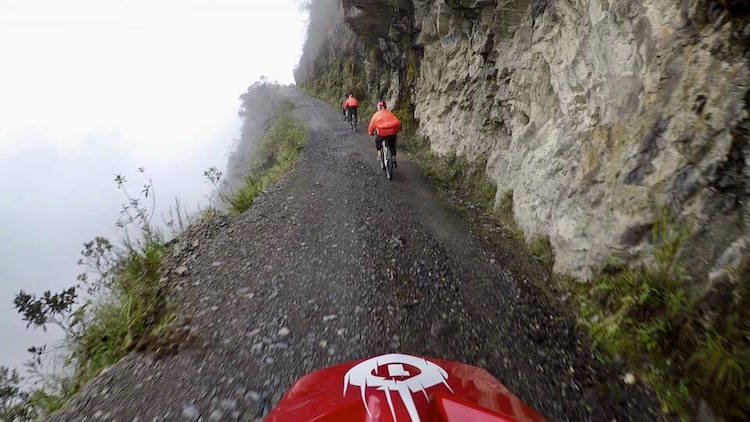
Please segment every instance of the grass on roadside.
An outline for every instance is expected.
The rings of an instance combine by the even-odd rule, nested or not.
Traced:
[[[76,363],[72,388],[75,392],[103,369],[118,361],[128,353],[135,342],[147,336],[161,334],[173,318],[173,307],[167,302],[168,286],[161,279],[159,270],[163,259],[168,252],[161,235],[150,235],[134,245],[127,245],[124,251],[119,255],[117,264],[112,268],[115,273],[111,293],[94,306],[90,318],[82,335],[71,344],[72,350],[71,357]]]
[[[695,403],[690,402],[692,397],[697,396],[707,400],[715,412],[731,421],[750,417],[750,333],[748,284],[750,280],[750,258],[746,258],[747,266],[725,276],[734,287],[728,286],[718,289],[732,292],[730,304],[720,312],[722,316],[717,320],[708,322],[704,317],[709,308],[686,295],[685,277],[677,259],[680,248],[689,233],[690,224],[679,224],[662,209],[652,228],[653,258],[637,267],[612,266],[598,276],[589,284],[579,283],[569,277],[560,277],[564,290],[573,292],[573,300],[582,323],[589,329],[596,347],[606,352],[608,356],[620,359],[654,389],[665,411],[687,419],[690,412],[695,410]]]
[[[496,186],[485,174],[486,163],[482,159],[472,163],[464,157],[459,157],[455,153],[447,155],[440,155],[431,150],[427,141],[407,132],[404,148],[421,170],[423,174],[441,189],[457,193],[463,200],[476,206],[482,211],[494,217],[507,232],[516,240],[524,245],[531,256],[540,261],[545,268],[551,271],[554,261],[554,251],[548,238],[544,236],[539,236],[527,241],[523,232],[516,222],[513,213],[513,191],[509,190],[502,193],[496,201]]]
[[[97,302],[90,301],[78,310],[79,321],[73,320],[73,329],[77,325],[84,327],[73,336],[67,335],[66,343],[70,350],[66,360],[73,365],[73,377],[64,381],[62,390],[55,392],[36,390],[29,398],[32,405],[40,407],[45,415],[60,408],[70,399],[89,381],[107,367],[117,362],[131,350],[133,344],[142,338],[161,334],[173,318],[173,308],[167,301],[168,287],[159,274],[159,268],[168,250],[160,235],[153,234],[134,244],[129,244],[115,256],[116,261],[111,269],[112,275],[110,284]]]
[[[493,206],[496,190],[495,186],[484,173],[485,161],[472,162],[456,154],[440,155],[431,150],[427,141],[412,134],[406,133],[403,137],[403,148],[409,155],[412,161],[416,163],[424,175],[432,181],[442,189],[456,192],[463,199],[477,206],[486,211],[491,210]]]
[[[500,195],[493,213],[500,221],[505,228],[511,233],[512,237],[520,242],[525,242],[525,237],[523,232],[518,225],[515,220],[513,213],[514,194],[512,190],[507,190]],[[545,255],[550,254],[552,255],[552,259],[554,262],[554,254],[548,241],[547,244],[549,251],[542,251]],[[530,252],[533,252],[535,248],[530,248]]]
[[[230,212],[237,214],[241,213],[249,208],[258,194],[281,178],[286,171],[292,166],[305,143],[306,133],[304,126],[294,118],[292,114],[294,107],[292,103],[286,103],[280,108],[276,118],[272,121],[268,130],[258,141],[258,149],[250,166],[250,170],[243,185],[227,197],[228,204]]]
[[[79,284],[54,294],[48,291],[39,296],[20,291],[13,302],[23,320],[34,326],[44,328],[50,324],[58,326],[64,333],[63,347],[54,347],[55,352],[62,354],[66,365],[70,367],[70,375],[44,374],[42,356],[48,353],[46,346],[29,348],[33,356],[29,369],[45,382],[41,387],[35,385],[20,403],[27,415],[43,416],[61,408],[89,381],[107,367],[117,362],[126,355],[139,340],[161,335],[173,319],[174,311],[168,300],[170,292],[168,282],[160,273],[160,268],[168,250],[163,234],[150,225],[152,210],[142,205],[144,200],[154,200],[150,178],[142,193],[143,197],[130,197],[125,187],[125,177],[119,176],[114,180],[127,198],[117,225],[124,230],[123,240],[118,247],[102,236],[84,244],[79,263],[86,269],[78,278]],[[129,233],[127,228],[136,229]]]
[[[723,309],[716,310],[714,305],[697,302],[686,294],[684,272],[678,261],[678,254],[690,231],[690,224],[680,224],[662,208],[652,227],[652,254],[641,266],[631,267],[614,265],[598,275],[591,283],[584,284],[567,277],[557,277],[565,282],[564,290],[572,292],[581,321],[589,329],[597,349],[604,351],[605,355],[621,359],[654,389],[665,411],[687,419],[688,412],[696,410],[691,398],[702,396],[719,415],[732,420],[750,419],[750,253],[737,269],[724,275],[726,281],[713,288],[717,293],[728,292]],[[554,261],[554,251],[547,237],[535,237],[528,242],[513,218],[513,191],[502,192],[494,204],[495,188],[483,173],[483,163],[469,163],[456,155],[441,156],[431,151],[426,141],[412,136],[407,142],[406,148],[425,175],[441,189],[459,192],[464,200],[477,204],[483,211],[491,211],[514,238],[524,243],[529,253],[551,271]],[[714,315],[715,320],[708,322],[704,318],[706,314]]]
[[[551,270],[554,264],[555,257],[553,248],[548,237],[544,236],[537,236],[527,243],[528,250],[535,258],[539,260],[546,269]],[[520,232],[520,236],[524,236],[520,229],[515,229]]]

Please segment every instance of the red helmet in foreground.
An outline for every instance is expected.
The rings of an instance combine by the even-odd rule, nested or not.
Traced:
[[[485,370],[460,363],[400,354],[389,354],[364,360],[354,361],[313,372],[299,379],[286,393],[266,418],[268,422],[306,421],[327,422],[363,421],[374,422],[446,422],[463,421],[488,422],[544,421],[545,419],[536,413],[508,390]]]

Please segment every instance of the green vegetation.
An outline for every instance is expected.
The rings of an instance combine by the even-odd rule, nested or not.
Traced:
[[[498,215],[504,218],[513,219],[513,190],[509,190],[501,194],[496,207],[495,210]]]
[[[124,241],[118,246],[102,236],[84,244],[79,263],[86,269],[78,278],[78,285],[54,294],[48,291],[39,296],[20,291],[14,301],[15,307],[29,326],[45,328],[50,324],[58,326],[65,335],[64,344],[54,351],[64,354],[66,364],[70,366],[70,376],[46,376],[46,384],[28,393],[19,391],[14,398],[16,407],[23,410],[27,418],[43,416],[60,408],[97,374],[126,355],[138,340],[162,334],[173,318],[173,309],[168,302],[169,286],[160,273],[160,266],[168,251],[163,234],[150,224],[155,202],[149,207],[143,205],[147,200],[155,201],[151,181],[147,178],[140,197],[133,197],[127,191],[125,177],[117,175],[115,181],[127,200],[121,211],[121,217],[117,224],[124,232]],[[34,358],[30,364],[32,372],[45,379],[41,368],[43,355],[48,353],[46,346],[29,348]]]
[[[306,131],[303,125],[292,116],[294,105],[288,102],[281,105],[276,115],[265,134],[257,142],[257,147],[243,185],[227,195],[220,192],[220,197],[228,207],[229,211],[234,214],[242,213],[250,207],[258,194],[281,178],[286,171],[294,164],[297,156],[304,146]],[[217,186],[223,174],[215,168],[211,168],[203,174]]]
[[[501,194],[497,202],[494,212],[495,216],[499,219],[503,226],[511,233],[512,237],[520,242],[525,242],[525,237],[522,231],[516,222],[513,213],[513,190],[509,190]],[[554,255],[548,242],[549,250],[549,254]],[[552,260],[554,261],[554,256],[552,256]]]
[[[711,332],[705,336],[688,362],[688,368],[696,370],[696,375],[705,381],[699,387],[702,393],[711,399],[714,404],[719,404],[721,409],[729,409],[736,406],[734,416],[748,415],[741,413],[743,408],[746,413],[750,406],[750,396],[748,396],[748,377],[750,373],[750,352],[745,345],[733,341],[722,334]]]
[[[495,205],[496,187],[483,171],[487,164],[483,161],[471,162],[466,159],[455,154],[440,155],[429,149],[429,145],[422,139],[414,137],[408,138],[405,148],[409,153],[411,158],[420,168],[423,174],[427,177],[441,189],[458,194],[462,200],[477,206],[480,210],[493,216],[502,227],[516,240],[525,244],[528,252],[543,264],[545,268],[551,270],[554,263],[554,251],[548,238],[543,236],[536,237],[527,242],[522,231],[516,222],[513,215],[513,190],[503,192]]]
[[[168,285],[161,279],[159,269],[167,251],[162,235],[152,233],[144,233],[143,239],[133,244],[126,243],[124,248],[115,254],[115,264],[111,269],[114,273],[108,295],[96,304],[89,303],[92,309],[89,321],[86,328],[72,344],[71,358],[77,363],[70,393],[74,393],[102,370],[118,361],[127,354],[134,343],[147,336],[161,334],[173,318],[172,307],[167,302]]]
[[[458,194],[465,200],[477,205],[484,210],[492,210],[496,189],[494,185],[484,173],[485,161],[471,162],[465,158],[454,154],[440,155],[431,150],[426,140],[406,132],[401,139],[404,150],[409,153],[410,158],[419,166],[425,176],[431,180],[441,188]]]
[[[574,292],[574,301],[582,323],[589,328],[596,346],[611,356],[621,358],[655,390],[665,411],[687,418],[691,408],[690,398],[694,394],[707,400],[713,409],[722,416],[732,419],[743,419],[750,416],[750,396],[747,389],[750,376],[750,326],[748,320],[750,270],[742,268],[726,276],[726,282],[736,287],[722,286],[716,291],[734,291],[731,299],[719,320],[707,321],[705,316],[713,305],[704,300],[701,304],[686,295],[685,277],[677,259],[680,248],[689,232],[690,224],[679,224],[662,209],[652,228],[653,259],[635,268],[614,265],[595,278],[590,285],[576,282],[568,278],[562,278],[565,290]]]
[[[28,398],[28,394],[23,391],[21,387],[22,378],[19,375],[16,370],[11,370],[5,367],[0,367],[0,421],[12,421],[16,419],[29,419],[28,409],[23,405]]]
[[[530,253],[542,263],[544,267],[551,270],[554,264],[554,260],[555,258],[553,249],[549,239],[545,236],[540,236],[532,239],[527,245]],[[518,229],[516,229],[520,232],[520,237],[524,234]]]
[[[431,150],[427,141],[408,132],[403,138],[405,142],[404,149],[409,152],[411,158],[419,167],[424,175],[442,190],[456,193],[462,200],[476,206],[482,211],[494,217],[501,226],[515,239],[525,245],[529,253],[543,264],[545,268],[551,270],[554,263],[554,251],[548,238],[543,236],[536,237],[527,243],[522,231],[516,222],[513,215],[513,191],[509,190],[502,193],[495,204],[496,186],[486,175],[484,171],[486,164],[483,160],[472,162],[455,154],[440,155]]]
[[[319,53],[315,61],[311,75],[299,82],[299,86],[308,94],[321,99],[339,109],[341,97],[347,92],[352,91],[361,103],[359,113],[360,119],[369,118],[375,111],[375,106],[382,93],[371,93],[368,88],[375,84],[367,79],[368,72],[365,67],[365,61],[373,67],[380,67],[381,63],[374,47],[367,49],[365,58],[361,56],[356,46],[357,36],[347,25],[337,25],[335,37],[337,45],[333,46],[326,45]]]

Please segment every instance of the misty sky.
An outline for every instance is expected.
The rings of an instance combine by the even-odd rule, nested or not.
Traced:
[[[12,308],[12,299],[20,288],[37,293],[72,285],[78,270],[75,265],[82,243],[98,234],[113,235],[121,198],[112,181],[115,173],[125,173],[130,180],[137,181],[136,167],[143,166],[153,178],[161,212],[177,196],[192,210],[212,191],[201,173],[211,165],[223,168],[233,140],[239,136],[238,96],[263,74],[282,83],[293,83],[292,73],[301,53],[307,16],[294,0],[0,0],[0,365],[20,366],[26,359],[26,348],[50,338],[40,331],[27,330]]]

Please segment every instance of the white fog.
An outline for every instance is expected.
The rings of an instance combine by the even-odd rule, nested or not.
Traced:
[[[136,169],[142,165],[153,179],[158,200],[157,217],[178,197],[190,211],[205,203],[213,187],[205,181],[202,172],[210,166],[224,168],[233,140],[239,136],[238,96],[263,75],[283,83],[291,83],[293,70],[301,52],[306,16],[296,0],[202,0],[154,1],[80,0],[61,2],[53,0],[2,0],[0,8],[0,232],[0,365],[20,367],[28,356],[26,348],[55,339],[55,334],[27,328],[11,305],[15,294],[21,289],[37,294],[73,285],[78,270],[76,263],[82,243],[97,235],[112,236],[122,197],[112,180],[119,172],[140,185]]]

